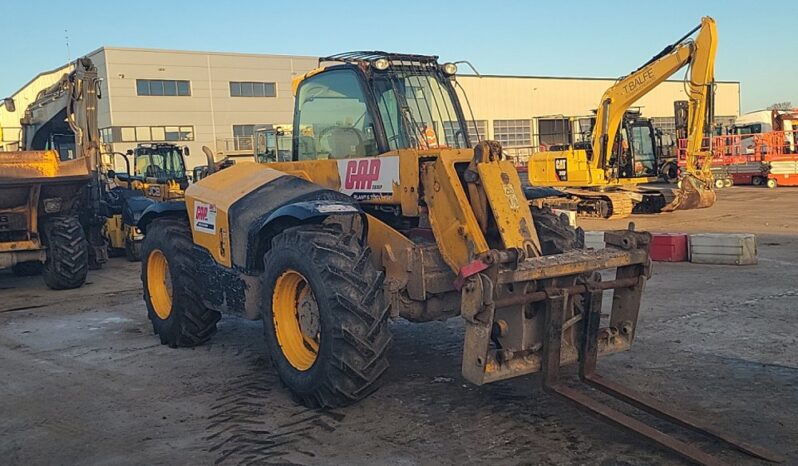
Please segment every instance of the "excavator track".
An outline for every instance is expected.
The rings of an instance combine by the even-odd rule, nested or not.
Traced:
[[[580,207],[577,211],[579,217],[588,218],[620,219],[628,217],[632,214],[633,208],[633,204],[632,197],[627,193],[622,191],[610,192],[600,192],[584,190],[569,190],[566,191],[580,200]]]

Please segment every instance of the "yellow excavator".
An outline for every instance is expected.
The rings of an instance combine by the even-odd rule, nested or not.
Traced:
[[[755,456],[772,458],[776,456],[708,428],[701,421],[597,374],[597,357],[629,349],[637,331],[642,292],[650,274],[649,233],[624,230],[605,233],[606,249],[584,249],[584,234],[546,208],[526,203],[519,175],[496,141],[484,141],[471,148],[465,117],[455,89],[457,67],[454,63],[438,64],[437,57],[379,52],[353,52],[322,58],[319,68],[296,78],[292,149],[289,160],[235,165],[209,174],[185,189],[185,199],[153,204],[137,224],[144,233],[141,276],[148,316],[161,342],[172,347],[200,345],[210,339],[223,312],[262,321],[268,352],[277,374],[298,401],[313,408],[338,407],[356,402],[374,391],[387,368],[391,338],[390,317],[420,322],[463,316],[462,375],[477,386],[539,372],[544,388],[613,423],[642,434],[692,461],[718,465],[714,457],[595,400],[561,380],[560,366],[578,363],[583,381],[647,411],[725,441]],[[612,307],[602,312],[603,294],[612,290]],[[601,280],[601,270],[609,270],[612,278]]]
[[[528,169],[529,184],[535,187],[551,187],[561,189],[571,196],[555,199],[549,204],[576,209],[579,215],[608,218],[622,218],[633,213],[646,213],[708,207],[715,203],[711,166],[711,152],[701,147],[707,118],[712,118],[714,90],[714,64],[717,46],[717,33],[715,21],[705,16],[699,25],[673,44],[667,47],[637,70],[621,79],[604,92],[598,107],[595,124],[589,142],[569,146],[560,150],[535,153],[530,159]],[[642,148],[635,147],[636,141],[645,141],[645,138],[633,138],[621,124],[629,107],[680,69],[689,65],[690,69],[686,85],[689,97],[687,163],[682,171],[681,188],[642,186],[658,180],[651,160],[641,158]]]

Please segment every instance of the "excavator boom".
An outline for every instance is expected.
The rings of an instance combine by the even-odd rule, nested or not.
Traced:
[[[604,92],[598,105],[594,127],[588,143],[576,143],[563,149],[540,152],[529,159],[529,181],[532,186],[546,186],[564,189],[573,198],[551,202],[570,209],[576,208],[579,215],[609,218],[621,218],[633,213],[648,213],[711,206],[716,198],[712,190],[711,155],[701,147],[707,118],[712,116],[714,65],[717,43],[716,25],[712,18],[703,17],[700,24],[674,43],[669,45],[635,71],[621,78]],[[638,153],[637,147],[642,145],[641,136],[625,132],[624,116],[633,104],[686,66],[690,66],[686,86],[689,99],[688,112],[688,159],[679,189],[641,186],[657,180],[654,154]]]
[[[597,112],[596,125],[598,130],[594,132],[593,141],[594,150],[598,149],[598,156],[591,161],[595,168],[606,168],[608,180],[615,176],[609,166],[610,153],[624,114],[632,104],[651,91],[686,65],[691,66],[687,84],[689,92],[687,164],[680,188],[670,202],[663,207],[663,211],[709,207],[715,203],[715,194],[712,190],[711,151],[701,149],[707,115],[711,117],[714,79],[714,64],[717,46],[717,34],[715,20],[705,16],[699,25],[675,43],[670,45],[639,69],[622,79],[605,91]],[[698,31],[694,39],[688,38]]]

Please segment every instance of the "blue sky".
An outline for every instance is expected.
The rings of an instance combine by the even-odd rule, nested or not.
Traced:
[[[611,1],[565,0],[548,2],[485,0],[364,2],[332,0],[210,2],[202,0],[179,2],[140,0],[135,2],[40,0],[5,0],[0,8],[5,44],[1,49],[0,97],[10,95],[40,71],[52,69],[67,62],[64,28],[68,31],[72,59],[104,45],[155,48],[262,53],[320,55],[351,50],[383,50],[441,55],[444,60],[468,59],[484,74],[613,77],[627,74],[696,25],[703,15],[713,16],[718,22],[719,38],[716,79],[742,82],[742,112],[759,109],[779,101],[791,101],[798,106],[798,87],[793,83],[798,64],[795,59],[789,21],[779,28],[775,21],[793,15],[795,3],[779,0],[762,5],[749,1]]]

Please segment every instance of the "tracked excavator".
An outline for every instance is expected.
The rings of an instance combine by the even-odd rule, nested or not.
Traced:
[[[147,314],[161,343],[174,347],[198,345],[210,339],[223,312],[261,320],[270,358],[282,382],[298,401],[313,408],[338,407],[359,401],[375,390],[388,366],[391,317],[423,322],[461,316],[464,323],[462,375],[477,386],[539,372],[547,390],[608,421],[641,434],[688,459],[706,464],[719,464],[719,460],[588,396],[561,377],[560,366],[579,364],[582,381],[645,410],[718,439],[759,457],[777,457],[705,426],[703,422],[598,374],[597,358],[629,349],[637,332],[642,291],[652,270],[648,252],[650,234],[629,229],[605,233],[606,250],[584,249],[584,234],[547,208],[525,203],[518,173],[495,140],[470,146],[464,113],[455,91],[457,65],[438,63],[437,57],[379,52],[350,52],[320,59],[320,67],[294,80],[295,105],[290,160],[234,165],[210,174],[186,188],[185,200],[157,203],[146,210],[137,226],[145,232],[141,273]],[[602,310],[604,293],[612,293],[611,308]],[[598,272],[610,271],[605,281]]]
[[[634,213],[648,213],[709,207],[715,203],[711,165],[711,151],[701,147],[707,120],[712,121],[714,89],[714,64],[717,45],[717,31],[713,18],[703,17],[700,25],[659,53],[634,72],[620,79],[604,93],[598,107],[594,129],[589,142],[573,145],[560,150],[535,153],[530,159],[528,169],[529,183],[534,187],[550,187],[562,189],[568,195],[549,201],[550,205],[574,209],[581,216],[608,218],[622,218]],[[689,65],[689,77],[685,85],[689,96],[688,123],[687,163],[682,171],[680,188],[643,186],[657,181],[657,173],[639,157],[640,147],[634,147],[634,142],[621,124],[629,107],[679,70]]]

